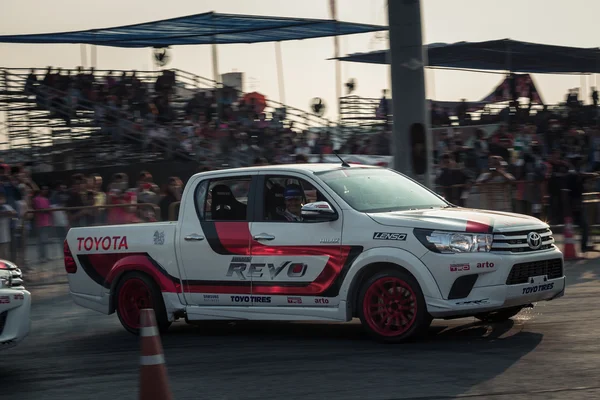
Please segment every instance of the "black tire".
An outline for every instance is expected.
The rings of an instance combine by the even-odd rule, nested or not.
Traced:
[[[148,275],[138,272],[131,272],[124,275],[120,280],[117,286],[114,294],[115,308],[119,319],[123,327],[129,332],[135,335],[139,335],[139,312],[136,319],[134,308],[130,306],[131,311],[127,311],[125,305],[120,301],[124,300],[123,296],[127,296],[127,292],[122,293],[123,290],[131,290],[131,286],[145,287],[147,292],[143,297],[150,299],[150,303],[139,305],[139,308],[153,308],[155,315],[158,328],[161,333],[167,332],[171,324],[167,316],[166,309],[160,288]],[[133,325],[133,320],[138,320],[138,326]]]
[[[517,315],[525,306],[515,306],[517,307],[512,307],[495,311],[484,313],[478,314],[474,317],[484,322],[501,322],[506,321]]]
[[[405,271],[393,269],[388,269],[379,272],[370,277],[360,285],[357,307],[358,314],[363,326],[372,338],[383,343],[400,343],[419,338],[424,335],[432,322],[432,318],[428,311],[422,291],[416,279]],[[387,325],[393,321],[396,328],[387,333],[382,329],[381,324]],[[383,291],[377,289],[376,285],[384,284]],[[396,282],[395,296],[393,292],[394,282]],[[407,307],[404,311],[399,307]],[[374,307],[379,311],[373,312]],[[388,299],[382,297],[390,295]],[[384,294],[378,297],[377,293]],[[372,302],[376,299],[377,303]]]

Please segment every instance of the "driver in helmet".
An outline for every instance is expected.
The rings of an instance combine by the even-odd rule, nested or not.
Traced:
[[[278,209],[277,211],[279,215],[283,216],[287,221],[302,221],[301,212],[302,203],[303,197],[303,192],[300,186],[295,184],[291,184],[286,187],[284,192],[285,210]]]

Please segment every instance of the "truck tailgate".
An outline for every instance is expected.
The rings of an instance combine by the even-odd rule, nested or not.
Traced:
[[[122,225],[76,228],[70,229],[66,241],[77,267],[76,273],[67,273],[71,292],[90,301],[99,301],[104,305],[108,306],[108,299],[106,295],[109,291],[112,283],[123,273],[136,264],[143,263],[154,265],[160,265],[166,273],[174,277],[179,277],[179,271],[175,262],[175,240],[176,222],[159,222]],[[143,260],[153,260],[148,262]]]

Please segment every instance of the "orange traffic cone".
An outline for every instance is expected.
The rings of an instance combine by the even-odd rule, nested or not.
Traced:
[[[575,244],[575,238],[574,240],[572,221],[571,217],[565,217],[564,238],[564,249],[563,254],[565,260],[578,260]]]
[[[173,399],[169,386],[163,351],[155,316],[153,309],[143,309],[141,312],[140,325],[141,349],[140,372],[140,385],[139,400],[171,400]]]

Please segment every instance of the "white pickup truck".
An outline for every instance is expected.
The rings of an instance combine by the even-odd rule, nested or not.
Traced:
[[[548,225],[530,216],[455,207],[422,185],[393,170],[378,167],[316,163],[255,167],[205,172],[194,175],[185,187],[177,221],[70,229],[65,244],[65,264],[72,297],[77,304],[107,314],[116,312],[125,330],[138,333],[140,309],[153,306],[162,332],[175,320],[229,320],[348,321],[357,316],[373,338],[386,342],[399,342],[425,333],[433,318],[456,318],[472,316],[489,321],[506,320],[534,302],[558,298],[564,294],[565,282],[562,252],[556,247]]]
[[[21,270],[14,264],[6,260],[0,260],[0,351],[2,351],[15,346],[28,336],[31,324],[30,320],[31,298],[31,294],[24,288],[23,283]]]

